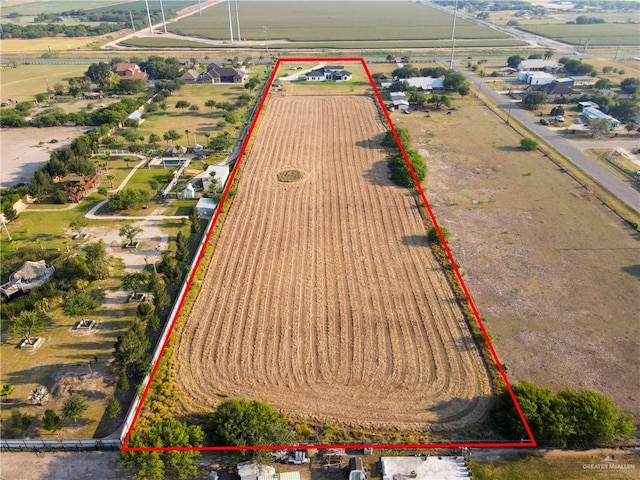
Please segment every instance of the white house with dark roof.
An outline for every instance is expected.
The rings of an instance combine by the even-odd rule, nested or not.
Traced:
[[[345,70],[343,66],[326,66],[311,71],[304,76],[307,81],[346,81],[352,79],[352,73]]]
[[[423,90],[421,91],[430,92],[434,90],[444,90],[444,78],[424,77],[414,77],[406,79],[406,80],[409,85],[417,88]]]
[[[247,78],[246,74],[232,67],[223,67],[211,62],[207,67],[207,71],[199,75],[196,83],[207,83],[211,84],[216,83],[244,83]]]

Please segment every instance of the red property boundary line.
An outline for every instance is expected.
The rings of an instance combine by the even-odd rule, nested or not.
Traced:
[[[125,436],[121,450],[134,452],[165,451],[220,451],[304,449],[355,448],[397,449],[402,448],[501,448],[508,447],[529,448],[536,447],[537,443],[532,433],[482,321],[438,223],[422,189],[391,119],[364,59],[360,57],[346,57],[326,58],[292,57],[278,59],[269,79],[239,154],[224,190],[219,204],[214,216],[208,227],[198,255],[190,270],[187,282],[182,288],[177,308],[174,308],[170,326],[157,359],[149,375],[129,428]],[[376,98],[398,145],[413,178],[420,196],[435,227],[458,280],[463,290],[495,362],[529,438],[516,442],[475,442],[441,443],[346,444],[239,446],[167,447],[131,447],[127,446],[161,359],[163,355],[196,273],[221,211],[242,160],[255,127],[277,72],[281,63],[340,62],[361,64],[373,89]]]

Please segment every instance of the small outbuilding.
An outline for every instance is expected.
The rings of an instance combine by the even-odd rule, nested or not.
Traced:
[[[217,206],[217,203],[213,199],[204,197],[199,199],[198,203],[196,205],[196,212],[199,218],[204,219],[209,219],[213,218],[214,213]]]
[[[257,480],[263,476],[275,476],[276,472],[274,467],[260,464],[255,462],[245,461],[247,462],[241,462],[237,464],[237,473],[241,480]]]

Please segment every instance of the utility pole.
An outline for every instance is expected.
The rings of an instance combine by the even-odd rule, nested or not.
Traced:
[[[160,0],[161,14],[162,18],[163,26],[164,33],[167,33],[167,30],[165,16],[163,7],[162,0]]]
[[[134,36],[136,33],[136,31],[134,22],[132,17],[132,13],[130,10],[130,16],[131,24]]]
[[[199,15],[202,16],[201,0],[198,0],[199,11]]]
[[[450,63],[450,67],[452,70],[453,66],[454,59],[455,39],[455,30],[457,14],[458,4],[458,0],[456,0],[455,3],[454,9],[454,13],[452,27],[452,35],[451,37],[452,45]]]
[[[265,36],[265,47],[267,54],[268,52],[268,36],[267,34],[268,30],[266,25],[263,25],[263,28]]]
[[[231,5],[230,1],[232,0],[227,0],[228,8],[229,25],[230,31],[230,43],[232,44],[234,43],[233,34],[233,29],[231,13]]]
[[[152,34],[154,33],[152,23],[149,9],[148,0],[145,0],[147,13],[149,26],[150,33]]]
[[[238,37],[238,41],[241,42],[241,38],[240,27],[238,9],[238,0],[235,0],[235,8],[236,20]]]

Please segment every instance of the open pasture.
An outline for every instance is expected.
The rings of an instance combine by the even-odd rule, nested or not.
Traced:
[[[297,42],[341,41],[358,40],[434,40],[451,38],[452,15],[421,4],[406,2],[378,2],[262,1],[244,1],[239,4],[242,38],[257,41],[268,39],[284,39]],[[171,24],[167,27],[172,33],[224,40],[229,38],[227,7],[224,2],[204,10],[202,16],[194,15]],[[458,17],[455,36],[460,39],[495,39],[508,38],[504,34]]]
[[[365,96],[277,96],[268,99],[245,159],[233,206],[226,218],[205,273],[198,296],[178,332],[176,351],[177,380],[182,392],[181,401],[188,412],[210,412],[223,398],[236,397],[264,400],[294,419],[315,424],[329,423],[355,429],[404,432],[448,432],[476,426],[485,419],[493,396],[489,376],[443,271],[428,245],[425,226],[410,191],[393,185],[388,177],[387,153],[379,146],[384,129],[373,101]],[[298,181],[280,182],[277,174],[295,169]]]
[[[63,64],[37,65],[20,64],[15,68],[5,69],[0,74],[0,97],[4,100],[11,98],[19,101],[32,100],[35,95],[47,92],[47,81],[51,89],[57,83],[64,83],[71,78],[76,77],[82,77],[87,71],[89,64],[75,64],[67,65]]]
[[[508,375],[512,382],[527,380],[557,389],[565,387],[594,389],[608,396],[628,413],[640,416],[636,393],[640,388],[640,377],[637,373],[639,324],[636,320],[638,303],[638,233],[618,219],[584,188],[579,185],[538,152],[523,152],[517,146],[521,137],[472,96],[454,99],[455,112],[449,115],[432,111],[429,118],[417,111],[410,115],[392,114],[393,121],[408,128],[416,145],[425,155],[429,170],[427,196],[439,222],[452,232],[450,245],[502,362],[508,366]],[[372,72],[387,72],[394,66],[374,63]],[[622,372],[618,379],[610,374],[615,371]]]

